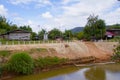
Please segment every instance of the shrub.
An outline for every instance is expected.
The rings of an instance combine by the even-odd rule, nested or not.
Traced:
[[[32,73],[34,65],[33,62],[33,60],[27,53],[23,52],[21,53],[17,53],[12,56],[8,62],[7,69],[11,71],[16,72],[20,74],[28,74]]]
[[[64,63],[66,60],[67,59],[55,57],[46,57],[44,58],[40,58],[36,60],[35,59],[35,63],[36,67],[44,68],[45,67],[49,67],[55,65]]]
[[[0,79],[2,75],[2,68],[0,64]]]
[[[119,44],[114,50],[114,55],[112,56],[112,60],[120,60],[120,42]]]

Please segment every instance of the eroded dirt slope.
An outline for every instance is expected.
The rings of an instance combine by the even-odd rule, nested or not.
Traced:
[[[17,50],[21,51],[28,50],[35,48],[45,48],[48,50],[45,52],[35,52],[32,54],[30,55],[35,58],[40,57],[52,56],[56,56],[64,58],[76,59],[77,58],[84,57],[93,56],[102,60],[110,58],[110,57],[113,53],[113,50],[118,43],[116,42],[86,42],[74,41],[76,42],[72,42],[66,43],[67,42],[59,43],[54,43],[50,44],[52,43],[46,44],[37,44],[21,45],[4,45],[0,46],[0,50]]]

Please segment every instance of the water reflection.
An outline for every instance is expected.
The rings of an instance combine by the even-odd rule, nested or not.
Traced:
[[[83,69],[81,69],[73,73],[63,75],[55,77],[53,77],[46,80],[86,80],[85,75],[84,77],[84,72],[89,69],[87,68]]]
[[[85,73],[84,73],[87,80],[106,80],[106,74],[104,69],[99,67],[94,67],[90,68],[90,69],[85,71]]]
[[[55,70],[47,72],[43,72],[39,74],[35,75],[23,76],[21,76],[11,79],[8,80],[120,80],[120,64],[110,64],[108,65],[103,65],[99,66],[87,67],[88,68],[82,67],[70,67],[57,70]]]

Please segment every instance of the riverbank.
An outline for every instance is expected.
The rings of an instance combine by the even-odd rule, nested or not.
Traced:
[[[44,72],[41,72],[37,74],[34,74],[22,76],[17,76],[13,78],[7,79],[8,80],[98,80],[96,79],[105,80],[119,80],[120,78],[120,64],[119,64],[115,63],[117,64],[112,64],[102,65],[96,66],[80,67],[73,67],[75,66],[65,67],[61,68],[48,71]]]
[[[49,56],[53,56],[51,57],[56,56],[62,58],[76,59],[77,58],[82,57],[95,56],[95,57],[100,59],[104,59],[108,58],[113,55],[113,50],[118,43],[119,42],[84,42],[77,41],[73,42],[69,42],[55,43],[51,43],[35,44],[15,45],[4,45],[0,46],[0,51],[1,51],[5,50],[14,52],[17,51],[28,51],[33,58],[44,57]],[[43,53],[43,49],[45,49],[44,51]]]
[[[113,54],[113,50],[117,44],[117,41],[116,43],[106,42],[83,42],[75,41],[77,42],[61,43],[48,44],[28,45],[22,45],[2,46],[0,48],[0,53],[3,53],[1,54],[0,55],[0,62],[4,64],[8,62],[12,55],[19,52],[26,52],[30,55],[32,59],[36,60],[37,59],[42,58],[42,61],[47,61],[43,59],[47,57],[57,57],[58,62],[59,62],[59,59],[63,59],[67,60],[63,63],[59,63],[52,65],[53,66],[48,66],[48,64],[50,65],[50,62],[45,62],[45,66],[41,65],[41,59],[38,61],[40,61],[39,66],[36,66],[35,66],[32,74],[36,74],[40,72],[48,71],[61,68],[62,67],[70,66],[74,66],[76,64],[85,64],[85,65],[103,62],[106,62],[111,61],[111,57]],[[2,77],[2,79],[18,76],[20,76],[20,75],[13,72],[4,71]],[[57,59],[53,60],[51,61],[57,61],[55,60]],[[41,66],[43,66],[41,69],[40,65]],[[49,61],[49,59],[46,60]]]
[[[104,64],[100,64],[103,65],[105,64],[105,61],[101,61],[97,60],[93,57],[90,56],[90,57],[75,59],[68,60],[64,63],[55,65],[48,67],[42,68],[42,69],[39,67],[35,67],[32,74],[38,74],[43,72],[47,72],[52,70],[56,70],[62,68],[73,66],[76,67],[87,67],[92,66],[89,64],[99,64],[104,62]],[[2,76],[1,79],[2,80],[10,80],[8,79],[12,78],[19,76],[23,76],[19,74],[17,74],[13,72],[4,71]],[[80,66],[76,66],[76,64],[78,65]],[[96,65],[91,65],[94,66]],[[110,62],[109,64],[111,64]]]

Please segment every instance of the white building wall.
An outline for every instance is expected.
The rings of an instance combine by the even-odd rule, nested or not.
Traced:
[[[9,36],[9,40],[30,40],[30,33],[10,33]]]

